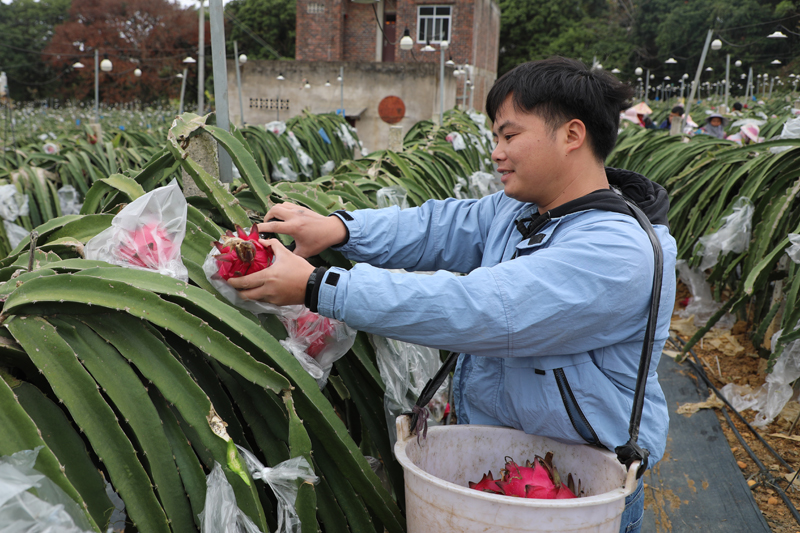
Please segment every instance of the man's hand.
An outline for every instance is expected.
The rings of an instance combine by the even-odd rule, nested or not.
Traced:
[[[306,258],[316,255],[329,247],[341,243],[347,237],[347,230],[342,221],[336,216],[326,217],[306,208],[290,203],[283,203],[277,205],[268,211],[263,222],[258,225],[259,232],[269,232],[289,235],[295,239],[296,245],[294,253],[299,256]]]
[[[303,304],[308,280],[315,268],[303,258],[290,252],[278,239],[259,240],[265,246],[271,246],[275,256],[275,260],[271,266],[255,273],[242,277],[229,279],[228,283],[237,290],[243,299],[258,300],[281,306]]]

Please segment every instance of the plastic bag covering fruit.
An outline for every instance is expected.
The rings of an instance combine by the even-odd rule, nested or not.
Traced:
[[[517,464],[510,458],[506,456],[506,463],[499,479],[494,479],[491,471],[484,475],[479,482],[469,482],[469,488],[485,492],[507,496],[540,499],[566,499],[575,498],[581,493],[580,480],[577,487],[570,473],[567,482],[563,484],[561,477],[552,461],[553,454],[549,451],[543,459],[536,455],[532,464],[529,460],[523,467]]]
[[[466,144],[463,138],[459,132],[452,132],[446,135],[446,140],[452,144],[454,150],[458,151],[466,149]]]
[[[310,375],[316,380],[321,388],[325,385],[328,376],[334,362],[346,354],[353,344],[357,332],[342,322],[322,316],[305,308],[298,317],[282,316],[281,321],[286,328],[289,335],[288,339],[279,342],[294,355]]]
[[[316,484],[319,480],[306,459],[302,456],[292,458],[282,462],[271,468],[265,466],[249,451],[237,445],[240,454],[249,472],[255,480],[261,479],[271,488],[278,502],[277,517],[277,528],[276,533],[301,533],[301,522],[295,511],[295,504],[299,487],[298,480],[307,483]]]
[[[739,197],[734,204],[732,213],[724,218],[722,226],[715,232],[699,238],[694,251],[694,255],[702,255],[702,261],[699,268],[703,271],[716,265],[720,256],[732,252],[739,254],[746,250],[750,242],[754,206],[748,197]]]
[[[0,457],[0,533],[16,533],[20,532],[39,533],[85,533],[91,530],[91,526],[77,503],[52,481],[34,468],[38,454],[42,447],[38,447],[34,449],[18,451],[12,455]],[[33,488],[35,492],[28,492]]]
[[[207,487],[204,508],[199,515],[201,533],[262,533],[259,529],[245,513],[238,508],[233,489],[227,480],[219,463],[215,461],[213,469],[207,477]]]
[[[220,241],[212,242],[220,253],[214,257],[219,268],[218,272],[222,279],[227,280],[233,277],[242,277],[259,271],[270,266],[275,258],[271,247],[262,245],[259,241],[259,236],[257,224],[253,224],[249,234],[243,230],[240,226],[236,225],[236,234],[228,230],[225,235],[221,236]]]
[[[181,259],[181,246],[186,232],[187,204],[177,181],[173,180],[169,185],[154,190],[138,198],[121,210],[114,218],[111,226],[88,241],[85,248],[85,259],[105,261],[112,264],[140,270],[152,271],[184,281],[188,281],[188,272]]]
[[[402,186],[393,186],[389,187],[383,187],[376,192],[377,206],[380,208],[384,208],[392,206],[397,206],[401,209],[405,209],[409,207],[407,196],[407,192]]]

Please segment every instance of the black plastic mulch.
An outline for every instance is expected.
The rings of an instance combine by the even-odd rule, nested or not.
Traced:
[[[670,533],[693,532],[728,532],[769,533],[770,529],[759,509],[730,449],[715,413],[705,408],[688,417],[676,413],[681,404],[700,402],[708,399],[708,389],[694,376],[687,365],[680,365],[666,355],[661,358],[658,369],[660,382],[666,397],[670,413],[670,426],[665,456],[653,469],[645,474],[646,507],[641,532]]]

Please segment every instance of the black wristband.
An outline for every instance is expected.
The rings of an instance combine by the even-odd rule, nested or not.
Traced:
[[[319,289],[327,269],[326,267],[319,267],[313,271],[309,277],[306,287],[304,302],[305,306],[314,313],[318,312],[318,301]]]
[[[352,216],[344,210],[338,210],[327,216],[335,216],[341,220],[345,227],[346,233],[345,239],[341,242],[337,244],[332,246],[332,248],[338,248],[345,245],[350,240],[350,234],[349,229],[345,221],[349,221],[354,220]]]

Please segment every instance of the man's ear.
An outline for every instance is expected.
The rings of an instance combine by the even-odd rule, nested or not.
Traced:
[[[567,155],[571,152],[583,146],[586,141],[586,137],[587,133],[585,124],[580,119],[573,119],[562,125],[562,130],[564,134],[565,146],[565,154]]]

